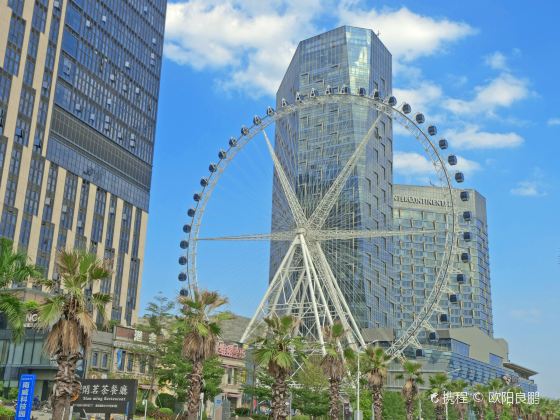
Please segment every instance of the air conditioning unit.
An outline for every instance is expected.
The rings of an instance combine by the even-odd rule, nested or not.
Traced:
[[[77,226],[78,228],[82,228],[83,226],[83,222],[82,220],[78,220],[77,222]]]
[[[86,20],[86,27],[89,28],[91,27],[91,22],[90,20]]]
[[[62,207],[62,213],[66,213],[67,211],[67,205],[64,204]]]
[[[107,16],[105,15],[103,15],[101,19],[102,21],[102,22],[106,23],[107,21]]]
[[[129,61],[125,61],[125,67],[129,69],[130,67],[130,62]]]
[[[114,207],[110,207],[109,210],[109,214],[113,214],[115,213],[115,209]]]
[[[51,204],[51,197],[46,197],[45,200],[45,206],[50,206]]]

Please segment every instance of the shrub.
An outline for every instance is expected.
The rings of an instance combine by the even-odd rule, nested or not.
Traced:
[[[291,418],[294,420],[309,420],[310,418],[309,416],[305,415],[296,415]]]
[[[234,410],[236,415],[241,416],[249,416],[250,414],[250,409],[247,407],[239,407],[241,408],[237,408]]]
[[[162,408],[168,408],[172,410],[176,409],[175,408],[176,401],[176,397],[170,394],[165,393],[161,393],[157,395],[156,401],[157,405]]]
[[[145,408],[141,401],[140,401],[136,403],[136,414],[140,415],[144,415],[144,410]],[[147,414],[151,416],[152,414],[157,408],[152,402],[148,401],[147,404]]]
[[[165,408],[160,408],[155,411],[153,415],[154,419],[159,420],[170,420],[174,419],[173,409],[166,408],[164,407]]]
[[[12,400],[16,400],[18,395],[18,388],[12,387],[13,388],[9,388],[8,395],[8,399]]]
[[[4,406],[0,406],[0,418],[11,418],[15,417],[15,412],[14,410]]]

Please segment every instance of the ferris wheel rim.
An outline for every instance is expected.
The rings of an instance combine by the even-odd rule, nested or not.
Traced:
[[[435,187],[445,191],[449,198],[446,202],[446,213],[451,216],[446,218],[446,238],[445,249],[434,285],[420,313],[404,331],[400,336],[396,338],[386,352],[392,359],[397,357],[407,348],[436,310],[437,305],[447,283],[457,235],[457,224],[455,220],[455,207],[452,181],[445,162],[442,158],[437,148],[423,129],[401,109],[389,104],[378,98],[350,93],[331,93],[302,99],[290,104],[285,104],[279,109],[267,108],[266,115],[262,117],[255,116],[251,127],[241,127],[242,134],[236,138],[232,136],[228,149],[220,151],[220,159],[211,171],[201,191],[194,207],[188,210],[195,210],[190,220],[190,227],[187,237],[188,249],[187,253],[186,268],[183,272],[187,275],[188,286],[191,292],[198,290],[197,267],[197,259],[198,237],[205,209],[211,196],[223,173],[234,158],[254,137],[279,120],[306,108],[316,105],[330,103],[335,104],[354,104],[365,105],[388,116],[392,121],[397,120],[411,135],[423,143],[424,149],[428,154],[428,149],[434,153],[429,156],[435,169],[444,185]]]

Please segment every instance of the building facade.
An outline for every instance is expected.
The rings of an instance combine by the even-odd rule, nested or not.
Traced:
[[[470,261],[466,263],[460,260],[459,252],[453,256],[452,271],[448,276],[450,293],[442,296],[439,305],[442,311],[433,315],[430,323],[436,329],[445,329],[475,326],[489,336],[493,336],[493,326],[489,262],[488,231],[485,198],[475,190],[453,190],[458,234],[457,247],[470,255]],[[398,328],[404,329],[412,322],[414,313],[419,312],[424,305],[424,301],[432,289],[437,275],[436,269],[439,265],[444,252],[445,234],[402,236],[395,240],[395,278],[399,285]],[[442,198],[439,188],[404,185],[395,185],[393,200],[393,222],[396,228],[409,229],[445,229],[447,216],[445,209],[434,197]],[[469,191],[469,201],[461,201],[460,191]],[[427,342],[428,336],[424,330],[419,336],[420,342]],[[464,239],[464,231],[469,233],[468,241]]]
[[[329,104],[307,108],[276,124],[275,150],[307,216],[309,217],[377,116],[375,112],[361,106]],[[298,94],[304,99],[314,89],[322,94],[328,86],[335,94],[345,87],[357,94],[362,87],[368,94],[378,90],[382,96],[391,94],[392,78],[391,55],[372,30],[344,26],[300,42],[277,92],[277,106],[281,105],[282,99],[293,102]],[[385,238],[324,242],[324,251],[356,320],[361,327],[393,327],[395,312],[392,255],[392,241]],[[379,128],[367,146],[366,158],[359,162],[325,223],[324,229],[381,229],[391,224],[392,210],[392,122],[384,116],[379,123]],[[272,231],[293,229],[294,223],[277,178],[275,176],[273,186]],[[274,242],[271,246],[271,278],[286,251],[286,244]]]
[[[113,261],[113,275],[101,283],[101,291],[114,297],[109,309],[112,320],[125,325],[136,323],[147,221],[166,5],[165,0],[145,0],[130,2],[106,0],[9,0],[0,2],[0,195],[2,203],[0,218],[0,235],[12,239],[18,248],[25,251],[49,278],[57,279],[55,257],[58,249],[84,249]]]

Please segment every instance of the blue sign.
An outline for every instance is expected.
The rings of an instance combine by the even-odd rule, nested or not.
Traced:
[[[34,391],[36,376],[32,374],[24,374],[20,376],[19,384],[19,388],[16,409],[16,413],[15,420],[28,420],[30,419],[33,402],[34,395]]]

